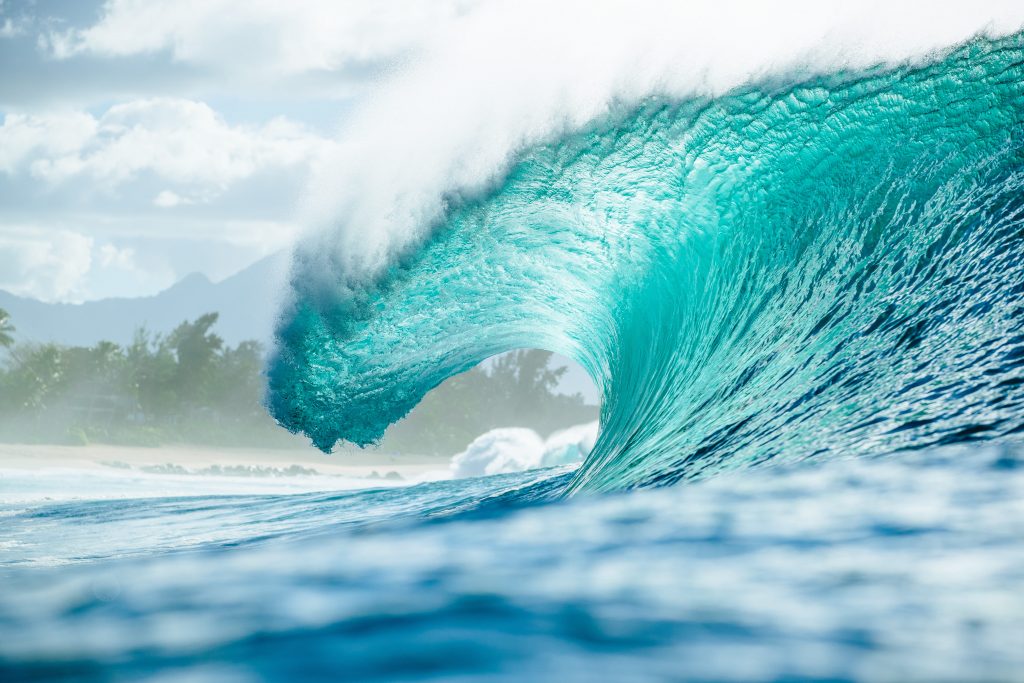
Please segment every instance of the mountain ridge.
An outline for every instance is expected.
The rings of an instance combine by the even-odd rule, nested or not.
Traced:
[[[7,310],[17,330],[17,341],[49,342],[77,346],[89,346],[104,340],[127,345],[142,326],[152,333],[165,334],[185,320],[192,320],[205,313],[216,312],[221,315],[215,330],[229,345],[251,339],[266,343],[270,342],[279,298],[284,287],[288,262],[288,253],[281,252],[264,258],[221,281],[214,282],[200,272],[190,273],[168,288],[154,295],[143,297],[115,297],[80,303],[50,303],[19,296],[0,289],[0,308]]]
[[[206,313],[217,312],[220,316],[214,330],[230,346],[249,339],[259,341],[269,348],[282,294],[285,290],[289,257],[288,252],[280,252],[264,258],[221,281],[215,283],[202,273],[192,272],[157,294],[144,297],[114,297],[80,303],[50,303],[19,296],[0,289],[0,307],[8,312],[16,329],[16,342],[51,342],[68,346],[92,346],[101,341],[109,341],[122,345],[130,344],[136,332],[141,327],[154,334],[167,334],[183,321],[192,320]],[[580,367],[557,355],[556,366],[569,365],[569,371],[559,384],[559,391],[565,393],[582,392],[589,403],[597,403],[598,396],[590,379]]]

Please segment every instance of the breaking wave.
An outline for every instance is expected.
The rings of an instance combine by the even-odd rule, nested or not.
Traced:
[[[515,154],[501,180],[480,191],[446,196],[443,212],[422,241],[400,252],[372,276],[353,278],[322,268],[320,235],[297,253],[292,280],[294,294],[278,330],[278,348],[269,368],[269,409],[286,428],[304,433],[325,451],[341,440],[370,444],[441,381],[493,355],[515,348],[543,348],[572,357],[593,377],[603,397],[600,436],[568,489],[607,490],[665,484],[771,460],[879,453],[1002,436],[1024,430],[1024,36],[978,38],[932,61],[742,86],[719,95],[650,98]]]

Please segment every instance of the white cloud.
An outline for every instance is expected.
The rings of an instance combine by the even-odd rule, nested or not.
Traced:
[[[128,247],[120,248],[112,244],[103,244],[98,250],[98,260],[100,265],[105,268],[117,268],[123,270],[132,271],[138,269],[135,260],[135,253],[134,249]]]
[[[0,26],[0,38],[11,38],[20,35],[23,31],[22,27],[14,23],[13,19],[6,18]]]
[[[0,225],[0,289],[14,294],[44,301],[79,302],[108,296],[153,294],[169,286],[178,279],[179,273],[168,260],[157,254],[140,255],[134,247],[121,245],[80,231],[32,224],[28,225]],[[186,265],[184,273],[192,269]]]
[[[998,34],[1021,26],[1021,0],[911,1],[792,0],[776,3],[735,0],[648,1],[326,0],[105,0],[96,22],[81,29],[62,19],[25,24],[27,31],[43,30],[38,44],[48,56],[67,61],[45,67],[82,77],[91,103],[105,102],[138,86],[110,75],[119,67],[136,66],[157,85],[196,97],[196,92],[241,93],[259,109],[275,100],[285,106],[282,85],[324,97],[325,83],[352,92],[347,75],[367,73],[367,66],[403,64],[352,112],[340,140],[330,143],[290,120],[276,119],[260,125],[232,125],[201,101],[164,98],[127,101],[102,111],[8,114],[0,127],[0,172],[25,202],[37,200],[36,187],[67,202],[60,225],[80,229],[72,214],[81,210],[96,227],[103,218],[129,226],[124,232],[174,235],[263,249],[283,243],[294,232],[282,207],[289,202],[272,172],[300,176],[309,166],[320,169],[301,222],[322,232],[308,248],[362,262],[367,269],[385,265],[394,253],[423,237],[443,209],[447,192],[478,190],[499,176],[518,150],[603,115],[613,105],[656,93],[681,98],[696,92],[713,93],[786,68],[850,68],[922,55],[986,29]],[[156,59],[74,60],[79,55],[121,58],[156,54]],[[52,208],[39,201],[41,215]]]
[[[171,190],[162,190],[153,200],[154,205],[161,208],[172,208],[184,204],[188,204],[195,203],[190,199],[183,197]]]
[[[1,16],[7,14],[11,12],[5,7],[5,3],[0,0],[0,39],[7,39],[16,37],[26,33],[30,24],[30,18],[23,13],[16,19],[9,16]]]
[[[59,112],[39,115],[7,114],[0,126],[0,171],[12,174],[28,159],[39,156],[52,157],[75,153],[97,135],[97,121],[85,112]]]
[[[242,3],[231,0],[107,0],[98,23],[84,29],[51,34],[47,41],[54,57],[65,58],[82,53],[120,57],[168,50],[175,60],[235,72],[290,74],[322,70],[336,70],[352,65],[400,57],[417,48],[438,29],[479,2],[475,0],[393,0],[387,3],[376,0],[293,0],[289,2],[258,0]]]
[[[27,164],[33,177],[55,184],[82,175],[110,189],[148,172],[173,184],[190,188],[189,192],[167,189],[155,198],[156,206],[167,207],[190,201],[208,201],[234,183],[267,169],[291,169],[306,165],[332,144],[297,124],[279,117],[259,126],[231,126],[205,103],[182,99],[154,98],[114,105],[98,118],[82,111],[49,115],[8,115],[0,129],[0,170],[13,174]]]
[[[83,288],[84,280],[93,265],[93,239],[80,233],[64,230],[55,231],[30,228],[13,229],[7,228],[0,235],[0,288],[21,296],[29,296],[43,300],[76,300],[84,294]]]
[[[257,260],[286,248],[292,243],[296,230],[295,225],[267,220],[242,220],[197,216],[186,219],[158,212],[143,221],[159,223],[153,230],[139,230],[139,217],[69,216],[30,223],[0,222],[0,289],[22,296],[48,301],[78,302],[114,296],[148,296],[167,288],[185,274],[198,271],[216,280],[229,276]]]

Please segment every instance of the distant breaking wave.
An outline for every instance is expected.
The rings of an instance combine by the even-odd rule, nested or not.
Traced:
[[[606,490],[668,484],[772,460],[872,454],[1009,435],[1024,427],[1024,33],[1001,39],[978,38],[929,63],[746,86],[719,96],[654,99],[518,153],[501,181],[486,191],[448,196],[442,218],[417,247],[399,252],[381,271],[361,280],[319,271],[315,250],[300,250],[292,273],[293,297],[278,328],[278,347],[269,367],[269,409],[280,423],[328,451],[340,440],[369,445],[441,381],[495,354],[521,347],[545,348],[574,358],[592,375],[603,397],[600,436],[567,489]]]

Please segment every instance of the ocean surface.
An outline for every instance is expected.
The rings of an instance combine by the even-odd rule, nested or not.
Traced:
[[[633,492],[561,497],[572,471],[549,470],[363,491],[25,503],[0,506],[4,540],[0,549],[0,681],[568,680],[691,681],[1020,681],[1024,666],[1024,449],[1015,444],[964,446],[750,469],[694,483]]]
[[[511,348],[544,348],[573,358],[592,376],[602,397],[600,434],[582,465],[361,491],[51,501],[29,496],[0,505],[0,680],[218,681],[371,680],[1024,681],[1024,198],[1024,35],[973,41],[915,64],[823,76],[768,79],[716,97],[646,101],[519,152],[501,180],[479,193],[451,193],[441,223],[371,279],[348,278],[316,242],[298,249],[269,378],[269,409],[281,424],[329,452],[339,441],[369,445],[443,379]]]

